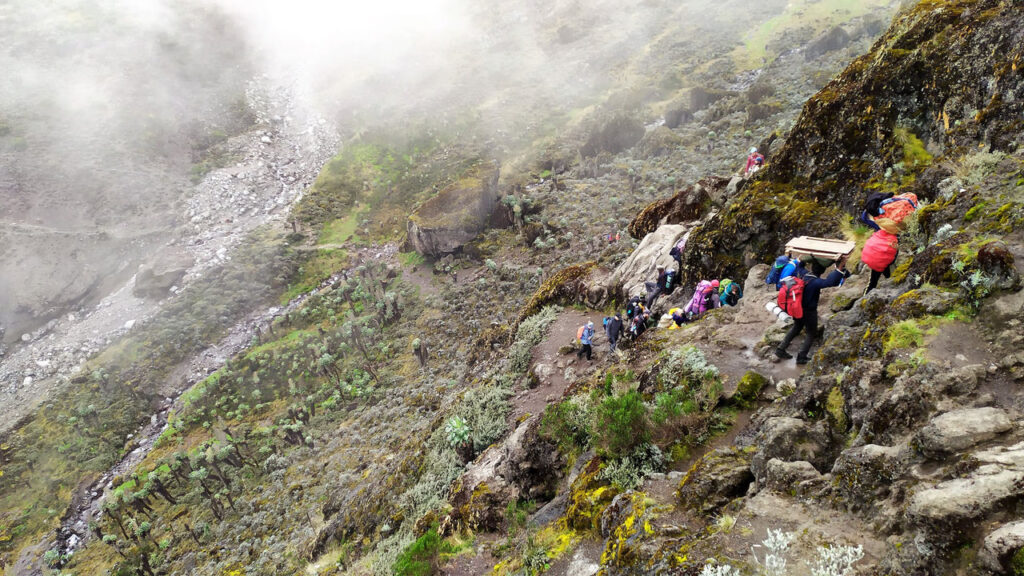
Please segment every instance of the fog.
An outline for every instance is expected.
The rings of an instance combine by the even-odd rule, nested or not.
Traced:
[[[658,2],[573,1],[484,3],[462,0],[344,2],[257,0],[6,0],[0,8],[0,180],[0,325],[6,325],[8,341],[123,284],[152,251],[185,233],[183,203],[194,187],[189,175],[210,146],[211,134],[234,134],[246,127],[243,101],[247,84],[254,78],[267,85],[289,86],[295,96],[294,114],[322,115],[334,122],[344,137],[385,124],[457,122],[474,125],[480,137],[493,140],[497,155],[511,138],[532,139],[535,117],[588,104],[605,87],[609,69],[621,69],[630,53],[647,40],[669,7]]]

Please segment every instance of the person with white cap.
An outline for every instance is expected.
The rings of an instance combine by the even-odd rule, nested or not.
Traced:
[[[577,358],[580,359],[585,353],[588,361],[592,361],[592,343],[595,332],[593,321],[588,321],[582,328],[579,334],[579,339],[582,346],[577,353]]]
[[[763,166],[764,160],[764,156],[759,153],[757,147],[752,147],[749,152],[743,176],[748,178],[758,171]]]

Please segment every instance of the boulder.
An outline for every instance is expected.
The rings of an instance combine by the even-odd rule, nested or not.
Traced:
[[[614,292],[619,292],[625,297],[645,294],[644,282],[656,280],[656,269],[659,264],[671,268],[675,268],[675,262],[669,254],[670,249],[687,231],[687,227],[680,225],[664,225],[659,227],[652,233],[644,237],[640,244],[626,260],[615,269],[606,282],[609,289]]]
[[[455,252],[463,247],[485,229],[497,205],[498,192],[497,187],[499,172],[497,165],[490,163],[481,163],[466,173],[461,179],[445,188],[435,196],[422,204],[410,215],[407,224],[408,242],[413,249],[425,256],[436,257]]]
[[[497,529],[503,521],[504,510],[509,502],[525,499],[547,500],[554,496],[564,464],[557,448],[539,436],[540,416],[533,416],[520,424],[504,442],[487,448],[456,482],[449,500],[452,510],[445,523],[456,527],[463,526],[472,530],[489,531]]]
[[[910,500],[907,510],[908,518],[923,524],[934,532],[940,532],[959,527],[970,528],[971,521],[985,516],[1008,502],[1019,498],[1024,488],[1024,442],[1009,446],[1000,446],[972,454],[967,460],[965,468],[973,470],[966,476],[942,482],[934,486],[917,491]]]
[[[754,444],[758,448],[751,460],[751,468],[759,483],[764,484],[767,479],[767,463],[774,458],[786,462],[807,461],[818,470],[831,468],[830,450],[831,440],[827,425],[823,420],[812,424],[798,418],[786,417],[775,417],[769,419],[761,426]]]
[[[909,450],[872,444],[868,444],[846,450],[840,454],[831,470],[837,489],[855,509],[864,506],[870,506],[884,498],[894,482],[904,474],[910,461],[910,454]]]
[[[1010,568],[1009,563],[1014,553],[1024,547],[1024,521],[1017,521],[1002,526],[985,537],[982,549],[978,556],[979,561],[983,566],[996,573],[1009,573]]]
[[[712,196],[717,195],[721,196],[728,185],[728,179],[717,177],[709,177],[679,191],[671,197],[653,202],[643,209],[630,224],[628,230],[634,238],[641,239],[648,234],[654,232],[660,225],[686,223],[698,220],[709,210]]]
[[[692,467],[681,482],[677,493],[683,506],[704,513],[710,513],[727,504],[734,499],[743,496],[754,479],[750,464],[750,453],[744,450],[734,449],[719,449],[706,455]]]
[[[782,493],[789,493],[797,489],[798,485],[803,482],[816,480],[821,478],[821,474],[810,463],[805,461],[785,462],[777,458],[767,461],[765,472],[765,486],[771,490]]]
[[[165,251],[160,253],[149,263],[140,265],[136,274],[133,292],[136,297],[157,299],[165,297],[170,293],[171,288],[178,284],[194,264],[194,259],[185,253]]]
[[[993,438],[997,435],[1010,430],[1012,424],[1005,410],[989,407],[954,410],[933,418],[916,436],[917,444],[922,453],[933,458],[941,458],[953,453],[960,452],[977,444]]]
[[[1024,470],[1002,469],[997,466],[985,466],[966,478],[960,478],[942,482],[931,488],[919,491],[911,498],[907,511],[908,517],[927,526],[934,531],[939,532],[958,527],[968,527],[969,522],[983,517],[998,507],[1012,499],[1018,498],[1024,488]]]
[[[817,37],[807,44],[804,50],[804,54],[807,59],[812,59],[817,58],[829,52],[843,48],[849,44],[851,40],[850,34],[843,27],[836,26]]]
[[[666,126],[658,126],[644,135],[639,144],[639,150],[642,156],[646,158],[652,158],[665,155],[671,152],[683,144],[683,139]]]

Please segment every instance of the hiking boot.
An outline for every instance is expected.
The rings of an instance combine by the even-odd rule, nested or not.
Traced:
[[[805,365],[809,362],[809,358],[805,357],[801,357],[799,355],[796,359],[796,364],[801,365]]]
[[[791,359],[794,357],[784,350],[780,349],[775,349],[775,355],[779,358],[785,360]]]

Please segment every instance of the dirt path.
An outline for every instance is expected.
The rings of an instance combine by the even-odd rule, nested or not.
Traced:
[[[617,356],[609,353],[607,341],[602,329],[602,316],[597,313],[568,309],[561,311],[549,328],[546,339],[533,348],[532,363],[541,383],[535,388],[519,392],[513,399],[513,410],[511,418],[515,421],[528,414],[539,414],[543,412],[547,404],[558,401],[567,389],[578,376],[591,373],[603,367],[605,363],[617,360]],[[559,354],[561,348],[575,344],[578,328],[588,321],[594,322],[596,334],[592,360],[578,359],[574,353]]]

